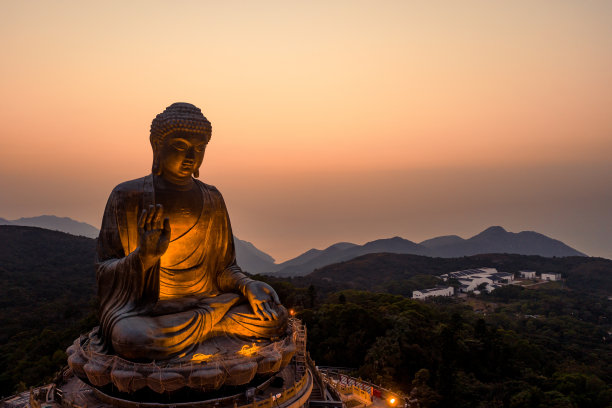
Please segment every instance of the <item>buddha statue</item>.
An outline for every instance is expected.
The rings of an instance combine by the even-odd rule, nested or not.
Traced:
[[[273,288],[265,283],[247,278],[236,262],[235,247],[228,213],[221,193],[214,187],[198,180],[199,172],[211,134],[211,124],[196,106],[185,103],[174,103],[154,119],[151,126],[150,139],[153,150],[152,175],[119,184],[111,193],[105,209],[97,250],[96,274],[100,301],[100,327],[97,333],[97,350],[114,353],[124,359],[135,361],[170,359],[190,352],[205,340],[220,336],[229,335],[252,339],[274,340],[285,333],[288,317]]]

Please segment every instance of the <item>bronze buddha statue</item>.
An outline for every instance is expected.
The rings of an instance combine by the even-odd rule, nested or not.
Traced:
[[[151,126],[150,140],[153,150],[152,174],[118,185],[112,192],[107,202],[98,243],[96,268],[101,316],[97,339],[98,349],[114,353],[128,360],[161,360],[185,355],[207,339],[228,334],[257,339],[274,339],[286,333],[287,311],[280,303],[274,289],[264,282],[252,280],[243,274],[236,262],[235,247],[227,210],[221,193],[214,187],[197,180],[207,144],[211,136],[211,125],[198,108],[188,103],[174,103],[154,119]]]

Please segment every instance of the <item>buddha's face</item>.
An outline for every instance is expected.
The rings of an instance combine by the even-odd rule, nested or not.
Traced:
[[[179,184],[184,184],[191,181],[192,174],[199,168],[202,163],[206,147],[206,140],[204,135],[190,132],[173,132],[164,139],[158,155],[162,177],[167,180]]]

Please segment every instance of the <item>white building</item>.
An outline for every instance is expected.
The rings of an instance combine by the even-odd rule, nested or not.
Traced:
[[[459,279],[472,276],[477,275],[487,276],[496,273],[500,273],[494,268],[479,268],[475,269],[470,269],[452,272],[445,274],[439,276],[445,281],[449,279]]]
[[[535,279],[536,277],[536,271],[526,270],[524,271],[520,271],[520,277],[524,279]]]
[[[452,279],[458,280],[461,286],[459,288],[460,292],[466,293],[476,291],[478,287],[482,285],[485,291],[490,292],[497,288],[508,284],[514,281],[514,274],[503,272],[499,272],[494,268],[478,268],[452,272],[448,274],[441,275],[440,277],[445,281]]]
[[[541,273],[541,278],[542,280],[551,281],[557,281],[561,280],[561,274],[559,273]]]
[[[451,285],[447,287],[441,286],[433,288],[413,291],[412,296],[415,299],[424,299],[429,297],[440,296],[445,296],[449,297],[454,295],[454,289]]]

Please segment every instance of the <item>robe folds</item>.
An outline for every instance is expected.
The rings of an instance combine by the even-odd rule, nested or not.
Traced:
[[[214,187],[194,179],[200,191],[202,200],[201,211],[195,223],[180,236],[173,236],[167,251],[156,265],[145,270],[135,250],[138,246],[138,219],[141,211],[155,204],[155,193],[152,174],[142,178],[122,183],[113,190],[106,205],[97,247],[96,275],[100,302],[100,328],[98,334],[100,350],[108,351],[118,347],[114,342],[119,341],[117,333],[121,326],[129,326],[132,331],[141,329],[144,338],[142,346],[152,348],[152,355],[164,355],[162,348],[168,347],[168,354],[178,353],[193,345],[195,339],[202,339],[203,333],[212,333],[212,324],[207,312],[216,304],[227,303],[227,309],[233,306],[244,292],[244,287],[250,280],[240,270],[236,263],[235,248],[228,214],[221,193]],[[230,313],[232,322],[242,327],[241,332],[254,335],[275,333],[279,328],[268,322],[262,322],[244,305],[234,307],[234,314]],[[180,301],[195,301],[194,306],[177,313],[164,315],[162,304],[166,302]]]

